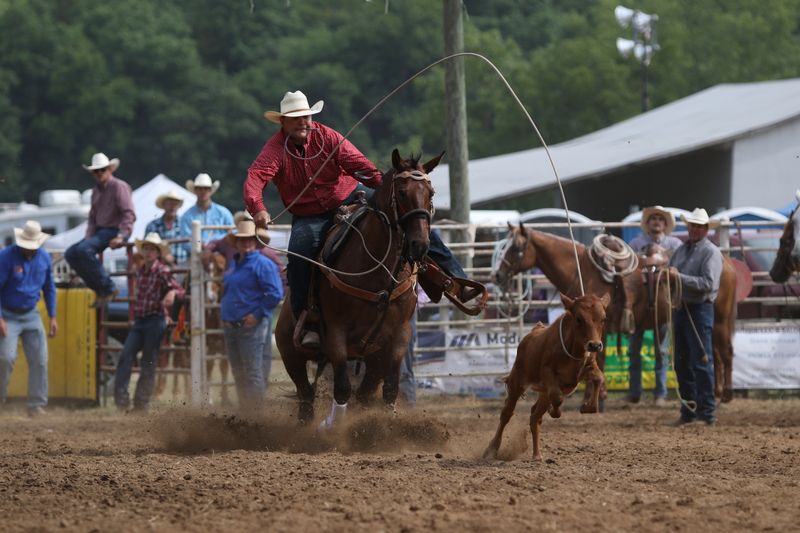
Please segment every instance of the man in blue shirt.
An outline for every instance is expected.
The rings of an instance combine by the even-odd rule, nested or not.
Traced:
[[[192,222],[198,219],[203,226],[211,225],[228,226],[234,226],[232,213],[225,207],[212,201],[211,197],[218,189],[220,185],[219,179],[212,183],[211,177],[205,173],[201,173],[193,180],[187,180],[186,188],[197,196],[196,204],[185,212],[180,218],[180,230],[183,236],[191,237],[192,233]],[[213,230],[203,230],[201,240],[204,245],[212,240],[224,238],[227,233],[227,229],[217,229]],[[188,256],[191,250],[191,243],[187,242],[182,245]]]
[[[35,221],[27,221],[23,229],[15,228],[15,245],[0,250],[0,403],[5,403],[9,380],[17,355],[17,341],[21,338],[29,369],[28,394],[27,408],[30,416],[43,414],[48,398],[48,377],[47,373],[48,349],[42,321],[36,306],[43,292],[49,318],[49,336],[54,337],[57,333],[55,284],[52,275],[52,262],[48,252],[39,248],[50,235],[42,233],[40,224]]]
[[[145,235],[152,233],[156,233],[164,240],[178,239],[189,236],[182,233],[179,218],[177,214],[178,210],[182,207],[184,200],[176,191],[172,190],[165,194],[159,195],[155,202],[156,207],[164,211],[162,216],[151,221],[146,225]],[[182,243],[170,245],[170,253],[161,259],[168,264],[182,264],[186,262],[188,258],[188,253]]]
[[[252,220],[243,219],[237,225],[235,236],[238,253],[224,276],[224,289],[221,304],[221,313],[226,351],[234,375],[240,407],[247,409],[257,408],[263,399],[265,390],[263,370],[264,343],[271,339],[271,318],[274,310],[283,297],[283,288],[278,269],[275,263],[257,251],[256,228]]]

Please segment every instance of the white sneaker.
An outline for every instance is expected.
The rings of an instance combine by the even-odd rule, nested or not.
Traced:
[[[320,337],[318,333],[314,331],[308,330],[304,335],[301,341],[301,346],[308,348],[319,348],[320,344]]]

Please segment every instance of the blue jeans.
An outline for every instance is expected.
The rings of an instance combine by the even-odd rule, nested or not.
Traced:
[[[115,376],[115,404],[119,407],[125,408],[129,406],[130,400],[128,390],[133,366],[138,352],[142,352],[140,364],[140,374],[134,397],[134,408],[146,408],[152,396],[154,386],[156,365],[159,349],[166,327],[166,319],[160,315],[152,315],[147,317],[136,319],[127,337],[117,365]]]
[[[46,406],[48,401],[48,348],[46,336],[39,312],[35,307],[26,313],[18,314],[3,308],[2,315],[7,324],[8,334],[4,337],[0,337],[0,401],[6,401],[9,381],[17,355],[18,339],[22,337],[22,343],[29,369],[27,405],[29,409]]]
[[[107,296],[114,290],[115,286],[109,275],[103,267],[97,255],[106,249],[112,239],[118,236],[119,232],[118,228],[99,227],[93,236],[82,240],[68,248],[65,253],[65,257],[70,267],[78,273],[88,287],[96,292],[98,296]]]
[[[714,317],[713,303],[706,302],[699,304],[688,304],[674,312],[675,342],[675,366],[681,398],[687,401],[695,401],[697,405],[696,412],[692,413],[686,406],[681,405],[681,418],[688,421],[698,418],[707,422],[715,420],[715,409],[716,405],[714,393],[715,383],[714,364],[712,346],[712,332]],[[689,315],[685,309],[688,309],[703,345],[701,346],[689,321]],[[703,362],[704,349],[708,360]]]
[[[225,347],[235,381],[240,407],[249,408],[256,408],[261,404],[265,391],[265,381],[263,373],[263,366],[265,333],[270,324],[270,320],[266,317],[261,319],[254,327],[234,327],[225,325],[223,329]]]
[[[641,349],[644,331],[637,331],[629,337],[628,351],[630,364],[629,369],[629,396],[635,399],[639,399],[642,393],[642,368]],[[667,394],[667,378],[668,366],[667,362],[669,342],[668,335],[668,327],[662,324],[659,329],[659,337],[661,340],[661,344],[655,355],[655,379],[654,398],[665,398]]]
[[[271,372],[272,352],[272,316],[263,318],[266,322],[264,348],[262,366],[262,371],[265,389],[265,393],[269,386],[269,377]]]
[[[336,210],[317,216],[293,216],[291,233],[288,245],[288,251],[316,260],[323,244],[324,237],[331,225]],[[287,272],[292,310],[296,318],[307,306],[312,267],[311,263],[290,254],[288,257]],[[464,270],[443,242],[437,232],[431,232],[428,256],[441,267],[452,276],[467,278]],[[375,191],[360,184],[341,204],[348,205],[356,201],[358,191],[364,191],[368,201]]]
[[[413,364],[415,359],[414,352],[414,348],[417,340],[416,313],[415,311],[411,318],[412,335],[409,342],[408,351],[406,355],[401,362],[399,374],[399,393],[409,407],[414,407],[416,402],[416,382],[413,370]]]

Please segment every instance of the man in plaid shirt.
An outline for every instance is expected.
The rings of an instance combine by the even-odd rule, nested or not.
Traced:
[[[150,233],[142,240],[136,240],[136,247],[144,259],[136,272],[135,298],[133,304],[135,322],[127,338],[120,356],[115,377],[115,403],[120,410],[127,410],[130,403],[128,389],[133,364],[137,354],[141,349],[140,375],[134,397],[134,410],[146,411],[153,391],[155,378],[155,368],[159,347],[166,329],[166,319],[176,297],[182,296],[184,291],[162,259],[169,253],[169,246],[163,242],[157,233]]]
[[[149,222],[145,230],[145,235],[152,233],[157,233],[163,240],[178,239],[185,236],[182,232],[178,215],[178,211],[182,206],[184,202],[183,198],[176,191],[172,190],[157,197],[155,204],[158,208],[164,210],[163,215]],[[179,243],[171,245],[171,255],[164,256],[162,259],[166,264],[184,264],[188,259],[188,251]]]

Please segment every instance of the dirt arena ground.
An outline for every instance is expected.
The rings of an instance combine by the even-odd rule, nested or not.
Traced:
[[[2,531],[457,531],[621,530],[686,531],[781,531],[800,530],[800,400],[736,400],[720,409],[718,426],[670,427],[677,415],[677,403],[663,409],[644,404],[629,406],[616,397],[609,400],[604,415],[579,415],[574,396],[560,420],[545,419],[543,426],[544,463],[531,463],[527,414],[532,398],[521,401],[501,449],[504,460],[487,462],[478,458],[495,429],[501,402],[462,398],[422,397],[416,409],[393,418],[383,411],[350,411],[342,434],[323,438],[297,427],[292,417],[294,403],[274,393],[272,411],[254,422],[223,414],[164,408],[145,416],[119,414],[107,408],[73,410],[55,407],[45,416],[29,420],[21,411],[6,408],[0,415],[0,518]]]

